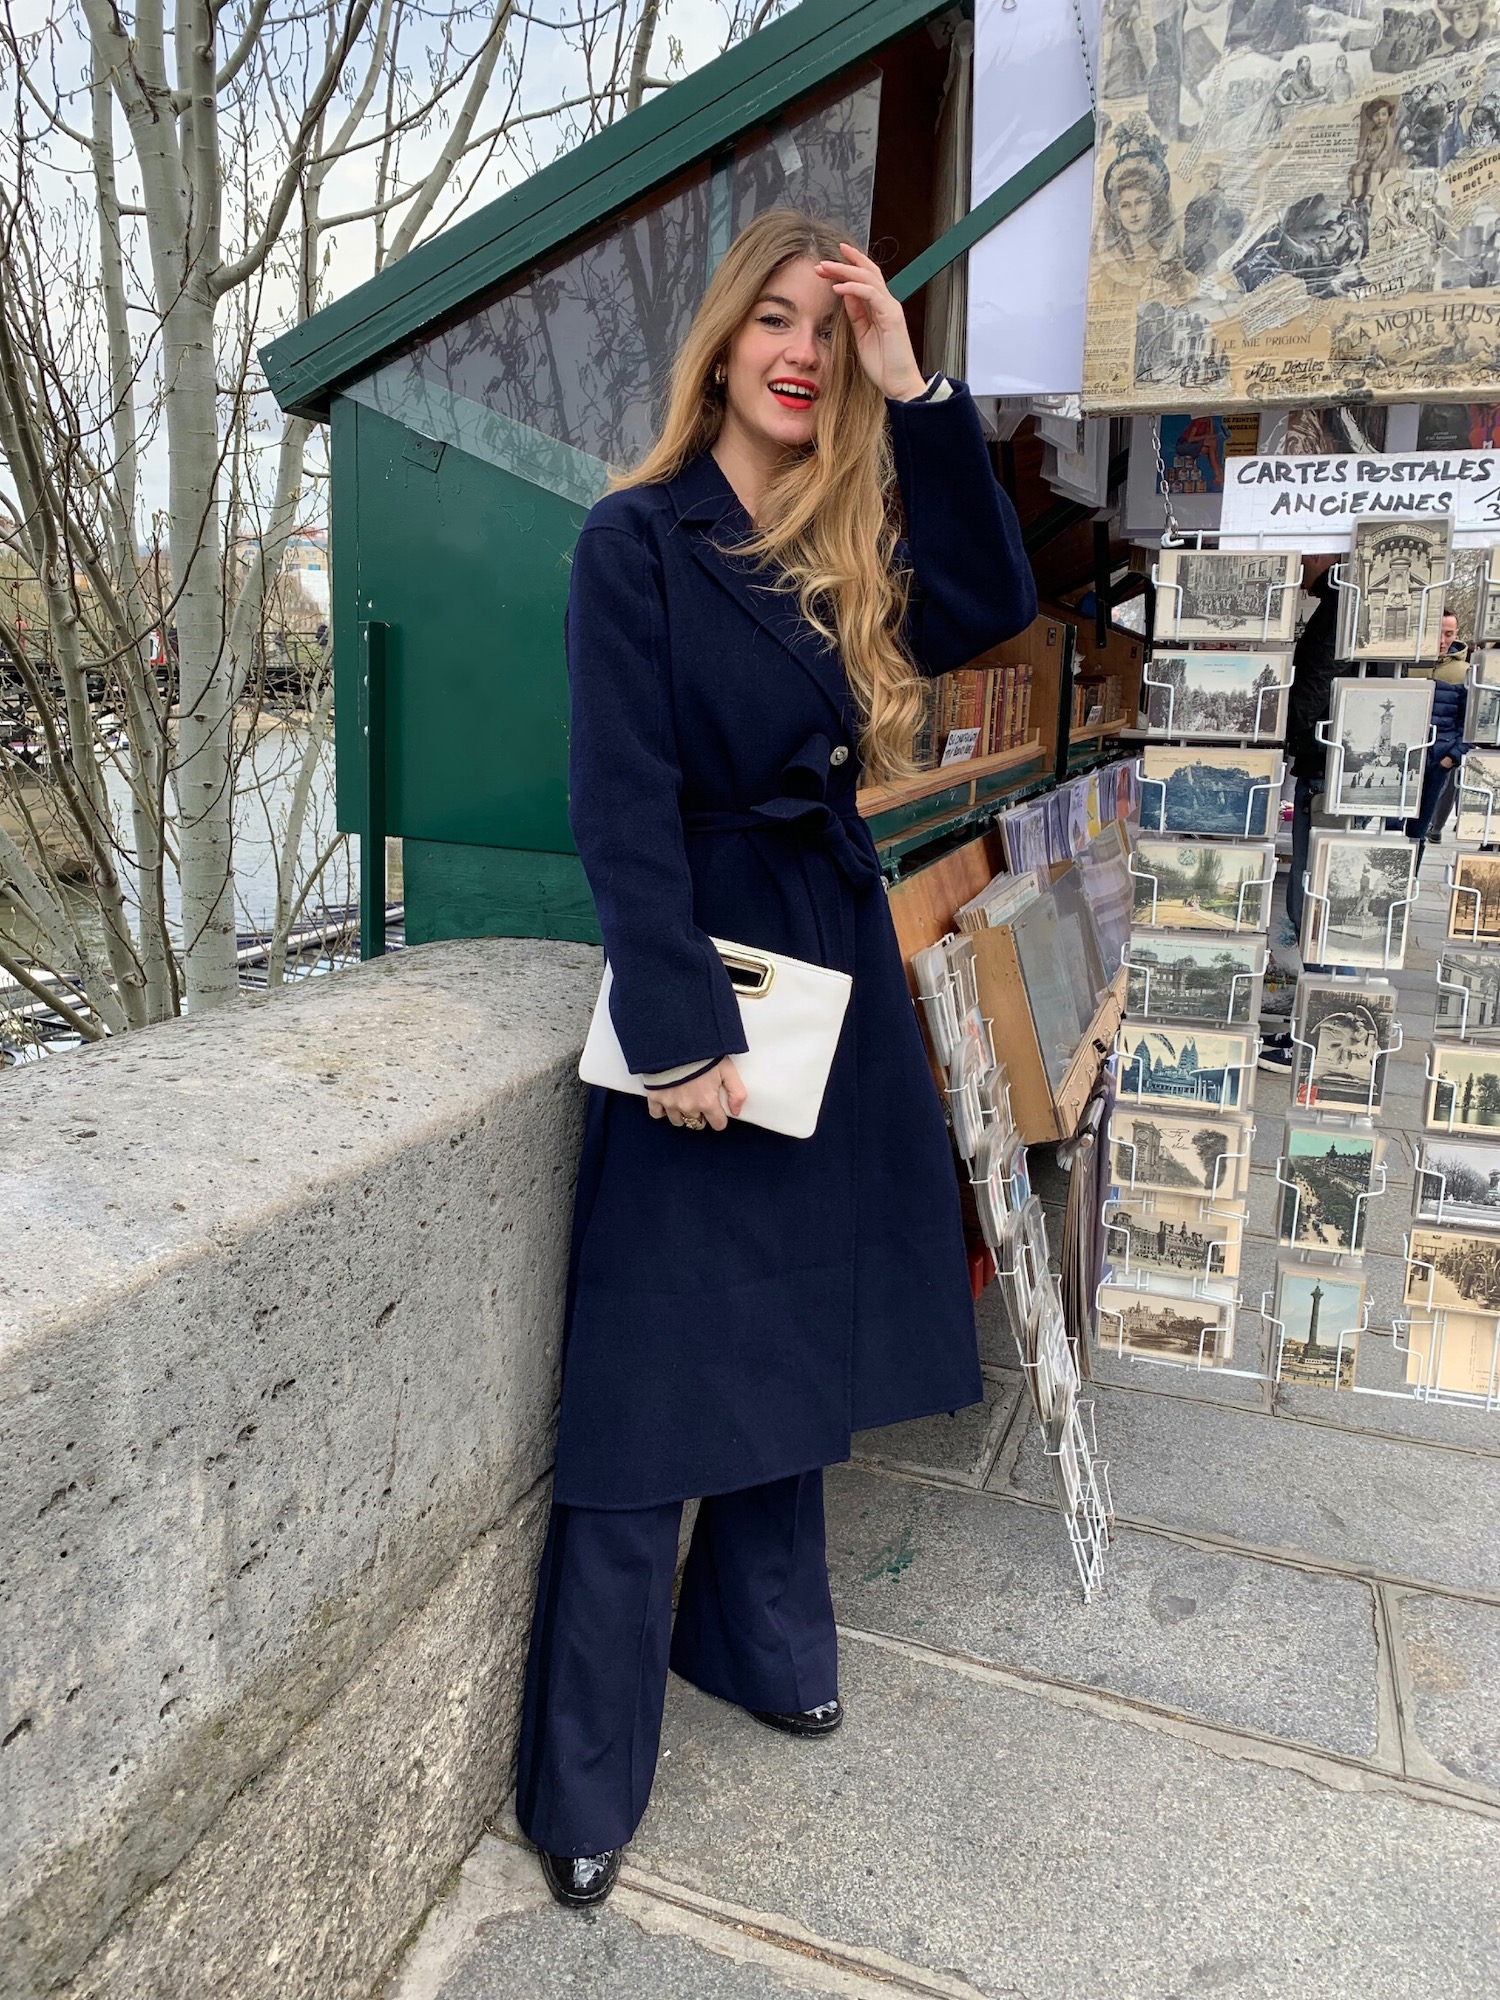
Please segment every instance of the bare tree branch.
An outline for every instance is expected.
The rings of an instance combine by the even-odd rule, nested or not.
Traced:
[[[250,276],[264,260],[279,237],[306,166],[309,145],[371,6],[373,0],[352,0],[343,30],[313,91],[299,124],[292,154],[268,207],[265,225],[243,256],[216,269],[210,281],[213,294],[219,298]]]
[[[105,1039],[105,1030],[78,1013],[32,972],[0,942],[0,966],[21,986],[41,1001],[72,1030],[88,1041],[99,1042]]]
[[[215,94],[221,96],[238,75],[257,46],[269,10],[270,0],[254,0],[240,41],[218,70],[214,83]]]

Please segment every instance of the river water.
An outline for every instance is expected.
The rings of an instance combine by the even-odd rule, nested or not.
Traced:
[[[234,814],[235,924],[242,938],[268,936],[277,915],[278,883],[298,773],[309,752],[310,734],[307,723],[269,718],[241,737]],[[336,835],[331,736],[317,751],[307,810],[294,864],[292,893],[295,897]],[[359,838],[352,837],[340,843],[302,907],[297,923],[315,923],[327,915],[342,914],[358,901]],[[120,842],[120,864],[129,900],[135,902],[129,786],[122,771],[110,765],[105,778]],[[29,942],[24,915],[0,897],[0,935],[25,954]],[[98,940],[101,926],[87,893],[68,888],[64,897],[85,932]],[[175,871],[169,869],[166,885],[169,925],[180,943],[180,888]],[[399,873],[389,892],[399,898]]]

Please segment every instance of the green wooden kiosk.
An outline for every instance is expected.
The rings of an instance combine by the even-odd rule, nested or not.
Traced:
[[[796,9],[267,346],[261,359],[281,408],[330,423],[338,825],[363,837],[364,952],[383,949],[384,834],[403,838],[407,940],[495,934],[598,941],[594,912],[567,826],[567,696],[562,632],[572,545],[611,467],[638,458],[653,433],[670,363],[719,256],[753,215],[783,202],[827,214],[873,250],[907,304],[920,356],[928,281],[1093,143],[1087,118],[955,226],[937,228],[940,120],[955,8],[928,0],[805,0]],[[1052,776],[1051,746],[989,775],[990,805]]]

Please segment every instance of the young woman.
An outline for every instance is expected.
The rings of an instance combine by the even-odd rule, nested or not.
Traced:
[[[650,1794],[669,1666],[702,1689],[800,1737],[839,1725],[835,1631],[824,1556],[821,1467],[849,1456],[851,1431],[965,1406],[982,1394],[951,1150],[905,981],[873,845],[856,811],[856,782],[904,769],[924,673],[949,671],[1032,620],[1036,602],[1013,511],[995,482],[967,390],[918,371],[902,313],[872,260],[805,215],[776,210],[750,224],[723,258],[678,356],[662,436],[643,464],[592,510],[575,550],[567,631],[572,700],[570,815],[613,972],[612,1016],[628,1065],[652,1087],[647,1098],[591,1091],[575,1209],[554,1504],[538,1586],[519,1753],[517,1813],[559,1901],[584,1905],[606,1896]],[[741,1009],[713,936],[848,971],[853,993],[814,1136],[798,1141],[743,1122]],[[671,1603],[683,1501],[702,1498],[674,1623]]]

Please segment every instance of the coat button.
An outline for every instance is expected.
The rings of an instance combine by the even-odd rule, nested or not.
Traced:
[[[830,754],[830,764],[834,767],[842,766],[847,760],[849,753],[848,747],[841,744],[834,747]]]

